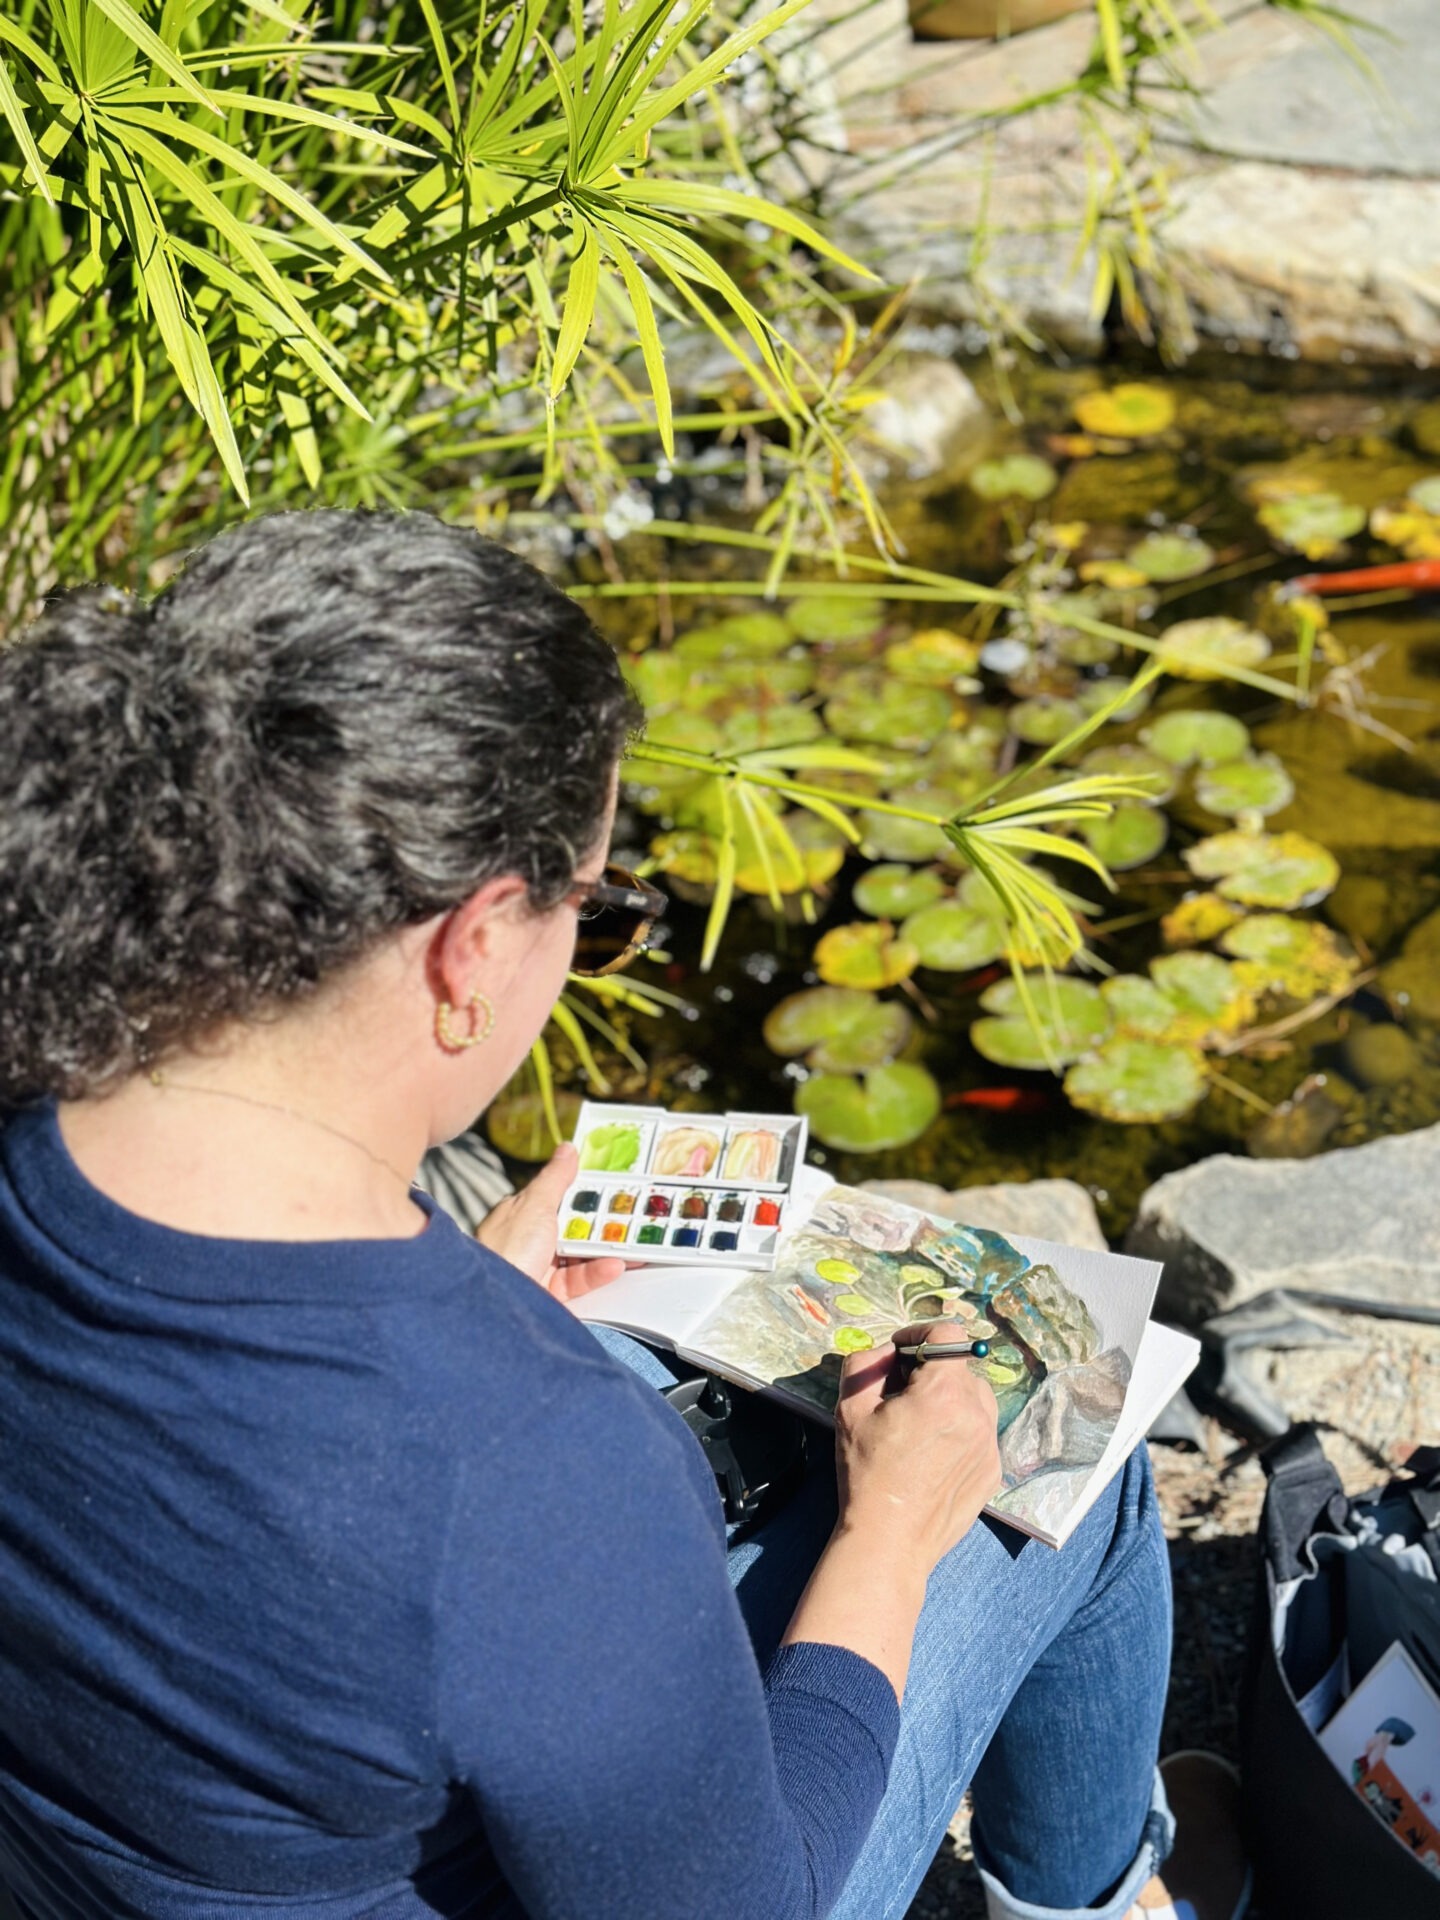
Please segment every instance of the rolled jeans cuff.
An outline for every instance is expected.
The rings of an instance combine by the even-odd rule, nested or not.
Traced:
[[[1103,1905],[1081,1908],[1040,1906],[1014,1897],[995,1877],[981,1868],[980,1875],[985,1891],[987,1920],[1125,1920],[1140,1893],[1168,1858],[1173,1845],[1175,1822],[1157,1769],[1151,1804],[1135,1859],[1108,1900]]]

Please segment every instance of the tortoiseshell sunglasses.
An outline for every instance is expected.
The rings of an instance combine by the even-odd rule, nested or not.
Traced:
[[[621,970],[644,949],[654,923],[668,906],[667,896],[616,863],[607,863],[599,880],[575,886],[567,897],[578,904],[579,927],[572,973],[595,978]]]

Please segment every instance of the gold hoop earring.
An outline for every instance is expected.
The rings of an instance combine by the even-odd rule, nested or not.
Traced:
[[[474,1016],[472,1030],[468,1036],[461,1036],[455,1033],[451,1025],[453,1009],[448,1001],[441,1001],[436,1007],[435,1026],[437,1041],[444,1050],[453,1052],[462,1050],[481,1044],[491,1035],[495,1022],[495,1008],[484,992],[478,990],[471,995],[467,1004]]]

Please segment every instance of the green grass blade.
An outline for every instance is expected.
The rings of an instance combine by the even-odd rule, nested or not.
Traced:
[[[7,61],[0,57],[0,110],[9,124],[42,198],[52,209],[57,205],[48,183],[48,175],[39,149],[34,138],[22,103],[14,86]]]

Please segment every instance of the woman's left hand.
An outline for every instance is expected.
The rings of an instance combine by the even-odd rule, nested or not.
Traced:
[[[562,1143],[546,1165],[522,1191],[499,1202],[480,1224],[475,1237],[562,1301],[569,1302],[619,1277],[626,1269],[625,1259],[609,1256],[568,1260],[557,1256],[559,1232],[558,1209],[565,1193],[578,1173],[578,1154],[572,1143]]]

